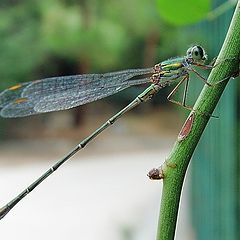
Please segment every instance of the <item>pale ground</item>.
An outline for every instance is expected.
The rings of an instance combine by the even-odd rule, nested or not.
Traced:
[[[174,137],[165,135],[161,136],[157,133],[152,135],[140,132],[128,135],[123,134],[128,123],[122,120],[121,124],[109,131],[105,136],[99,138],[61,168],[19,203],[0,223],[0,230],[1,238],[5,240],[23,239],[28,240],[52,239],[117,240],[149,240],[155,239],[158,219],[162,182],[149,180],[146,174],[151,168],[159,166],[167,156],[174,141]],[[3,143],[0,147],[0,205],[5,204],[46,170],[60,157],[74,146],[77,141],[55,140],[19,140]],[[194,240],[189,217],[189,209],[188,188],[186,183],[182,196],[176,236],[176,240]],[[141,130],[144,132],[144,126]]]

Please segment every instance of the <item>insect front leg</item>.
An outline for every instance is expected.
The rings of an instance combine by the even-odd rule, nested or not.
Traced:
[[[210,63],[206,65],[207,64],[195,63],[194,64],[194,65],[199,67],[203,69],[209,69],[210,70],[217,66],[218,64],[215,65],[216,61],[217,58],[215,57]]]
[[[191,106],[186,105],[186,100],[188,88],[189,82],[189,76],[188,74],[181,79],[181,80],[170,93],[167,98],[169,101],[182,107],[191,111],[193,111],[203,116],[211,117],[215,118],[219,118],[218,117],[210,114],[200,112],[196,110]],[[176,93],[180,86],[180,85],[184,83],[185,81],[185,86],[183,95],[183,99],[182,102],[177,101],[173,99],[172,100],[172,96]]]
[[[217,58],[214,58],[210,64],[208,65],[207,65],[196,63],[194,65],[199,67],[203,69],[212,69],[221,64],[225,62],[226,61],[235,60],[239,60],[238,58],[234,57],[231,57],[220,60],[216,63]],[[231,76],[222,79],[217,82],[212,84],[208,83],[206,78],[205,78],[195,70],[191,68],[188,70],[192,71],[202,80],[209,86],[215,86],[225,81],[229,80],[229,78],[234,77],[238,77],[240,75],[240,71],[239,71],[235,73]]]
[[[199,78],[200,79],[206,84],[209,86],[214,86],[212,84],[208,83],[206,78],[204,77],[194,69],[193,68],[189,68],[188,70],[194,72]]]
[[[193,110],[194,109],[190,106],[187,106],[186,104],[186,100],[188,88],[189,79],[189,75],[187,73],[187,75],[183,77],[180,81],[174,88],[167,97],[167,98],[169,101],[182,107],[189,110]],[[177,101],[173,99],[172,100],[172,96],[176,94],[176,93],[179,88],[184,82],[186,83],[184,91],[183,98],[182,102]]]

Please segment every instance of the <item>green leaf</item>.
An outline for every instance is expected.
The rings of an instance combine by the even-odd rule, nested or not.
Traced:
[[[175,25],[185,25],[194,23],[199,21],[205,18],[210,9],[210,1],[208,0],[199,0],[195,1],[189,0],[174,1],[164,0],[157,0],[157,4],[158,10],[161,16],[165,21]]]

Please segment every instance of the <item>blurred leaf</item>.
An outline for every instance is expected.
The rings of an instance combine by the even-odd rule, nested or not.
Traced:
[[[76,58],[77,54],[78,54],[77,50],[79,46],[82,33],[82,21],[79,8],[75,6],[65,6],[58,2],[52,2],[46,7],[42,13],[42,22],[41,26],[42,38],[46,47],[55,54],[61,56],[66,56]]]
[[[119,59],[120,61],[119,55],[126,47],[129,44],[127,34],[122,26],[106,19],[99,19],[97,25],[93,25],[90,29],[87,29],[82,32],[82,36],[80,48],[80,54],[81,58],[85,58],[90,61],[93,67],[96,66],[100,67],[102,69],[106,69],[112,66],[119,65]]]
[[[106,2],[104,8],[104,15],[121,23],[124,27],[124,28],[129,30],[131,35],[136,35],[140,37],[145,37],[148,33],[153,31],[159,29],[159,25],[162,25],[160,20],[159,15],[156,9],[156,5],[151,1],[147,0],[130,0],[132,1],[127,0],[123,0],[120,2],[112,0],[105,0]]]
[[[28,8],[22,5],[16,5],[18,6],[7,8],[9,9],[0,10],[0,39],[1,37],[0,45],[0,49],[1,53],[0,58],[0,86],[4,88],[5,87],[20,81],[25,80],[27,75],[32,73],[36,68],[43,61],[44,55],[43,49],[41,43],[39,42],[38,25],[37,23],[38,19],[37,11],[33,10],[31,5],[28,5]]]
[[[210,1],[208,0],[197,0],[195,1],[189,0],[173,1],[165,0],[157,0],[158,11],[163,19],[168,22],[175,25],[186,25],[194,23],[199,21],[206,17],[210,9]]]
[[[160,54],[161,59],[169,56],[169,52],[174,50],[173,46],[169,47],[169,39],[174,38],[175,29],[165,25],[162,21],[157,11],[156,5],[152,1],[144,0],[124,0],[120,1],[110,0],[93,0],[83,1],[73,0],[69,1],[63,0],[19,1],[8,2],[4,0],[4,8],[0,9],[0,53],[1,51],[0,71],[1,87],[5,87],[16,82],[25,81],[40,75],[45,76],[59,74],[64,74],[67,68],[67,74],[84,70],[97,72],[109,71],[115,69],[138,66],[140,67],[142,63],[149,65],[153,64],[157,51],[158,41],[161,40],[161,46],[168,46],[162,48]],[[147,57],[147,61],[142,59]],[[61,70],[57,70],[59,65]]]

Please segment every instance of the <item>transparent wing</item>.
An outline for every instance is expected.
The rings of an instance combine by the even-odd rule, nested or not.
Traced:
[[[149,77],[153,72],[153,68],[147,68],[145,69],[132,69],[109,73],[101,74],[88,74],[68,76],[48,78],[16,85],[7,89],[0,94],[0,115],[3,117],[19,117],[37,114],[40,113],[68,109],[74,107],[106,97],[118,92],[131,86],[145,83],[149,81]]]

